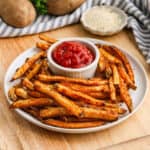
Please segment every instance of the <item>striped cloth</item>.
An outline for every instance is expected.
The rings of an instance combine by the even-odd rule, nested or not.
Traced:
[[[65,26],[65,25],[69,25],[78,22],[82,13],[87,9],[93,7],[91,6],[100,5],[112,5],[120,8],[125,11],[128,15],[128,23],[127,28],[131,28],[138,46],[142,53],[145,57],[148,64],[149,63],[150,65],[150,0],[86,0],[86,1],[81,7],[77,9],[72,13],[67,15],[55,17],[55,16],[46,15],[42,16],[39,16],[33,24],[27,27],[21,29],[19,28],[14,28],[5,24],[0,18],[0,37],[9,37],[20,36],[30,34],[38,33]]]

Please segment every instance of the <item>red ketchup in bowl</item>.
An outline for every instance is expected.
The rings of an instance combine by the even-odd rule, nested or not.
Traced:
[[[70,41],[68,42],[64,42],[61,44],[56,48],[54,50],[52,54],[52,56],[55,62],[60,65],[64,67],[71,68],[81,68],[86,66],[92,63],[95,57],[94,55],[88,47],[84,44],[79,42]]]

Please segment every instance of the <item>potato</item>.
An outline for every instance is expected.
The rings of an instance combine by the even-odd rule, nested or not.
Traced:
[[[85,0],[48,0],[47,4],[48,8],[48,12],[51,14],[56,15],[63,15],[71,12],[81,5]]]
[[[24,27],[30,24],[34,21],[36,17],[36,13],[35,9],[32,4],[29,0],[16,0],[18,1],[10,0],[0,0],[0,15],[5,22],[10,25],[16,27]]]

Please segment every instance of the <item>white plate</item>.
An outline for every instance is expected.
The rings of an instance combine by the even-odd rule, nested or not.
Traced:
[[[134,71],[136,84],[137,86],[137,90],[135,91],[131,90],[130,93],[133,100],[133,104],[134,108],[132,112],[133,113],[127,113],[119,118],[118,120],[110,123],[108,123],[102,126],[93,127],[80,129],[68,129],[56,127],[44,124],[38,120],[27,113],[22,111],[23,110],[16,109],[15,111],[21,116],[25,119],[34,124],[43,128],[54,131],[65,133],[86,133],[98,131],[106,129],[111,127],[120,123],[128,118],[136,112],[143,102],[144,97],[148,88],[148,80],[145,72],[144,69],[138,60],[130,54],[119,47],[117,47],[125,53],[131,64]],[[12,85],[13,86],[17,82],[19,81],[9,82],[14,73],[16,69],[22,65],[26,59],[36,53],[37,53],[38,49],[36,48],[30,48],[18,56],[12,63],[8,69],[7,72],[5,76],[4,85],[4,89],[7,100],[10,105],[11,101],[8,97],[8,91]],[[110,43],[99,40],[87,38],[86,39],[98,44],[102,44],[113,45]]]

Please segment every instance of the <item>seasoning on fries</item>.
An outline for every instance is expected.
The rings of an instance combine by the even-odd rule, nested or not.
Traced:
[[[38,81],[35,81],[35,89],[43,93],[44,93],[52,98],[59,104],[63,107],[67,109],[68,111],[69,112],[74,115],[78,117],[82,115],[82,111],[79,106],[74,103],[74,102],[60,94],[56,91],[55,90],[50,88],[49,85],[46,85]]]
[[[18,79],[20,79],[20,83],[11,87],[8,92],[8,96],[12,101],[10,108],[15,109],[19,108],[28,113],[43,123],[54,126],[64,128],[83,128],[99,126],[103,125],[116,120],[122,115],[124,115],[128,109],[129,114],[133,110],[133,106],[132,99],[130,95],[129,90],[131,88],[135,90],[136,87],[133,70],[126,56],[117,48],[113,46],[103,45],[96,45],[101,53],[98,66],[98,74],[94,77],[90,79],[76,78],[54,75],[51,73],[50,69],[46,55],[46,51],[51,45],[57,41],[57,40],[49,37],[45,35],[40,35],[39,38],[44,41],[37,42],[36,46],[41,50],[26,60],[26,61],[16,72],[13,76],[11,81]],[[126,104],[127,110],[119,104]]]
[[[22,65],[16,72],[13,76],[12,79],[12,81],[17,79],[23,76],[26,71],[39,59],[44,55],[44,52],[42,51],[34,55],[25,62],[26,63]]]
[[[55,86],[57,91],[63,94],[76,100],[83,101],[86,103],[87,103],[100,106],[103,105],[114,105],[112,104],[107,104],[107,102],[100,100],[98,100],[90,96],[88,96],[88,95],[78,91],[75,91],[67,87],[60,84],[56,84]]]

